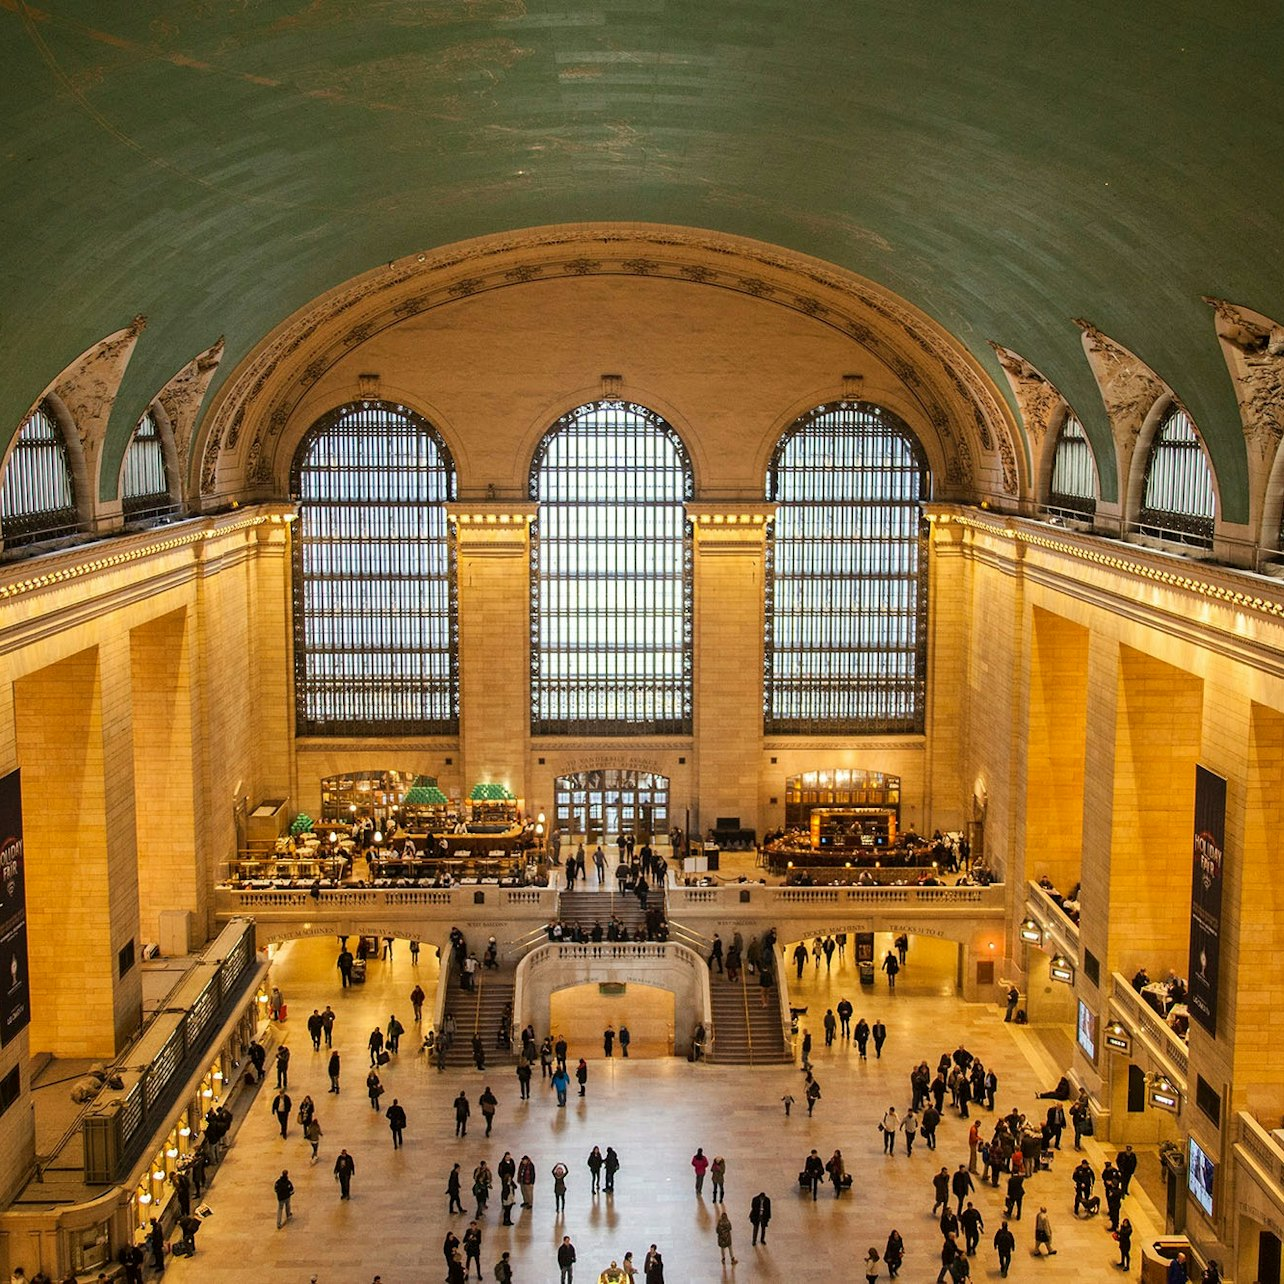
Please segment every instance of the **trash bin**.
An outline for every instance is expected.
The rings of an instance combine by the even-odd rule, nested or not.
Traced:
[[[873,986],[875,978],[875,973],[873,961],[863,961],[859,963],[860,984],[864,986]]]

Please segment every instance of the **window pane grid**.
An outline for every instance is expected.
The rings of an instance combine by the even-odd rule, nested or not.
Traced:
[[[72,477],[62,434],[51,411],[44,404],[33,412],[21,427],[5,468],[3,482],[0,486],[0,526],[6,547],[13,548],[43,540],[76,533],[79,529]]]
[[[454,470],[443,443],[426,422],[404,407],[375,403],[346,406],[326,417],[307,435],[296,457],[292,488],[301,510],[294,543],[296,713],[299,735],[337,735],[358,732],[435,734],[458,730],[457,614],[454,547],[444,507],[454,496]]]
[[[176,511],[177,506],[171,497],[159,427],[153,415],[148,411],[139,421],[126,452],[123,471],[122,505],[125,518],[132,519],[159,516]]]
[[[764,693],[766,733],[864,733],[923,730],[926,678],[926,534],[918,504],[928,497],[929,474],[916,440],[897,418],[875,406],[841,402],[812,411],[779,444],[768,476],[768,497],[779,506],[768,544]]]
[[[1214,530],[1215,500],[1212,473],[1207,456],[1193,423],[1184,411],[1175,407],[1169,413],[1155,438],[1147,464],[1142,511],[1138,523],[1139,530],[1144,534],[1206,548],[1212,548]]]
[[[1097,487],[1095,465],[1088,439],[1081,423],[1075,415],[1068,415],[1060,431],[1053,458],[1048,508],[1055,511],[1062,511],[1072,516],[1092,516],[1095,512]]]
[[[692,549],[684,506],[692,494],[692,470],[679,437],[658,415],[630,403],[606,401],[583,406],[559,420],[538,449],[531,473],[531,497],[539,503],[531,549],[532,635],[532,730],[534,734],[689,734],[692,705],[691,622]]]

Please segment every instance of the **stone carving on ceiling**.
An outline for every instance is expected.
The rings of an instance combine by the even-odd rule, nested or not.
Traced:
[[[1036,453],[1056,420],[1063,414],[1066,404],[1063,397],[1035,366],[1013,350],[992,342],[991,346],[1011,386],[1021,414],[1027,434]]]
[[[1006,406],[956,345],[908,307],[857,279],[752,243],[733,242],[706,233],[630,227],[626,229],[580,227],[490,238],[388,265],[336,289],[270,335],[222,391],[209,419],[202,470],[202,494],[216,494],[220,469],[233,470],[243,423],[259,425],[242,463],[247,479],[270,484],[277,419],[283,406],[288,415],[324,372],[370,335],[407,318],[466,296],[529,281],[603,274],[645,275],[715,285],[790,307],[847,333],[890,369],[911,369],[916,379],[904,380],[940,433],[948,457],[947,480],[960,489],[972,485],[974,450],[962,446],[974,434],[982,455],[996,455],[1003,491],[1014,498],[1020,494],[1021,478]],[[255,404],[270,381],[272,414]],[[539,263],[512,263],[516,256],[541,255]],[[707,261],[692,264],[683,253],[702,253]],[[793,283],[792,289],[771,281],[773,272]],[[890,324],[882,328],[868,323],[871,313]]]
[[[120,385],[139,337],[146,324],[146,318],[140,315],[135,317],[129,326],[110,335],[88,349],[62,372],[46,393],[54,393],[67,409],[75,424],[80,441],[88,479],[96,478],[101,447]]]
[[[1075,323],[1083,332],[1083,342],[1090,366],[1099,387],[1115,438],[1132,450],[1150,411],[1162,397],[1172,395],[1169,387],[1147,364],[1085,320],[1076,319]]]
[[[1216,328],[1238,400],[1246,442],[1257,451],[1261,460],[1273,456],[1284,434],[1284,327],[1259,314],[1218,299],[1205,298],[1214,311]]]
[[[183,476],[187,473],[188,450],[199,409],[224,353],[224,340],[221,336],[211,347],[200,353],[177,373],[161,390],[156,398],[168,417]]]

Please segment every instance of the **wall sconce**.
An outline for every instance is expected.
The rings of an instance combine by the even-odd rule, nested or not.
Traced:
[[[1132,1040],[1130,1032],[1119,1021],[1113,1021],[1104,1028],[1103,1034],[1105,1045],[1113,1052],[1123,1055],[1130,1055],[1132,1047]]]
[[[179,1130],[180,1137],[187,1138],[191,1136],[192,1130],[190,1126],[184,1125]]]
[[[1030,944],[1041,945],[1043,940],[1043,932],[1041,927],[1034,919],[1027,918],[1020,923],[1019,931],[1020,939]]]
[[[382,843],[383,839],[382,831],[376,830],[373,835],[373,840],[374,844],[378,845]]]
[[[538,824],[542,826],[546,823],[546,814],[541,810],[538,814],[537,819]]]
[[[1073,984],[1074,978],[1074,966],[1059,953],[1052,960],[1050,966],[1050,974],[1052,979],[1066,984]]]
[[[177,1147],[168,1147],[165,1153],[170,1160],[178,1158],[179,1152]]]
[[[214,1096],[212,1088],[206,1087],[208,1088],[203,1089],[202,1094],[203,1098],[210,1099]]]
[[[139,1205],[150,1205],[152,1202],[152,1197],[150,1193],[146,1192],[142,1192],[137,1196]]]
[[[224,1074],[220,1069],[216,1069],[213,1073],[213,1080],[216,1082],[222,1082],[224,1078]]]
[[[163,1182],[166,1178],[166,1172],[162,1169],[160,1170],[154,1170],[152,1174],[154,1181]]]
[[[337,841],[337,832],[331,830],[328,835],[328,840],[331,845],[335,844]]]

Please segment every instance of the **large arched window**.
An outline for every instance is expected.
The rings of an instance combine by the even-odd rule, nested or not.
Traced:
[[[898,417],[872,404],[844,402],[821,406],[803,417],[779,442],[768,473],[767,496],[779,506],[769,545],[765,662],[765,729],[767,733],[867,733],[923,730],[926,675],[927,544],[920,503],[929,497],[930,474],[919,443]]]
[[[1054,449],[1047,507],[1051,511],[1060,512],[1072,517],[1091,517],[1095,512],[1097,489],[1096,471],[1091,447],[1082,424],[1074,414],[1068,414],[1061,428]]]
[[[684,446],[670,425],[645,408],[616,400],[585,404],[561,418],[539,444],[531,471],[531,496],[539,505],[532,541],[532,731],[536,734],[611,734],[690,733],[692,703],[691,640],[691,546],[684,505],[692,494],[692,472]]]
[[[1184,410],[1175,405],[1168,412],[1153,441],[1147,461],[1142,506],[1137,525],[1141,533],[1198,547],[1212,548],[1215,511],[1215,496],[1211,466],[1194,425]]]
[[[291,492],[300,505],[294,552],[294,601],[296,706],[298,734],[451,733],[458,729],[457,629],[453,548],[445,505],[454,497],[455,469],[442,440],[425,420],[402,406],[362,402],[340,408],[316,423],[301,443],[294,462]]]
[[[173,497],[166,457],[166,445],[156,413],[149,409],[138,422],[124,456],[121,487],[123,512],[126,520],[137,521],[160,517],[174,512],[177,507]]]
[[[21,426],[6,465],[0,489],[0,527],[6,548],[11,548],[76,533],[80,526],[71,468],[63,435],[52,408],[43,402]]]

